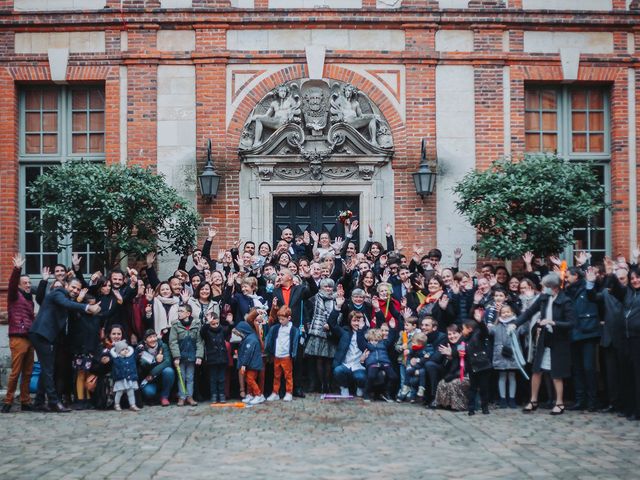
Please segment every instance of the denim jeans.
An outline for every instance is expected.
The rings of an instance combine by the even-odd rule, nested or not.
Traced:
[[[355,370],[357,371],[352,371],[344,365],[340,365],[335,368],[333,372],[334,378],[337,384],[341,387],[345,387],[349,388],[354,381],[355,381],[358,388],[364,388],[366,384],[367,374],[365,369]]]
[[[181,359],[179,365],[186,391],[184,391],[181,383],[179,386],[179,398],[184,399],[187,397],[192,397],[193,395],[194,382],[195,362],[191,361],[186,361]]]
[[[160,375],[143,387],[141,391],[145,399],[150,400],[155,400],[157,397],[159,386],[160,388],[160,398],[168,399],[175,380],[176,375],[172,367],[165,367]]]

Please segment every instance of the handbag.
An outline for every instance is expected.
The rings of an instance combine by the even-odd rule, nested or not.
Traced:
[[[85,382],[85,389],[89,392],[93,393],[95,391],[97,384],[97,379],[98,379],[97,375],[93,374],[89,374],[86,378],[84,384]]]
[[[492,363],[490,358],[485,350],[479,350],[472,353],[471,358],[471,369],[473,373],[478,372],[490,369],[492,368]]]
[[[501,354],[504,358],[511,359],[513,359],[514,355],[513,354],[513,350],[511,346],[507,345],[503,345],[502,347]]]

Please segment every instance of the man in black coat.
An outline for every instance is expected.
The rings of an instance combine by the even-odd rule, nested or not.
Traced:
[[[428,404],[430,408],[436,408],[435,396],[438,382],[444,377],[444,363],[445,357],[439,352],[439,346],[448,344],[448,339],[446,333],[438,331],[438,322],[433,318],[428,316],[422,319],[420,326],[421,330],[427,337],[426,350],[430,357],[425,364],[425,369],[428,377],[430,396],[430,403]]]
[[[73,279],[67,283],[66,288],[56,288],[46,295],[34,322],[29,332],[29,337],[37,353],[41,366],[41,370],[36,401],[36,405],[42,409],[58,412],[66,412],[71,411],[59,402],[54,379],[54,368],[55,358],[54,345],[57,337],[66,327],[69,312],[96,314],[100,312],[100,306],[83,304],[74,301],[81,289],[81,282],[77,279]],[[48,397],[49,407],[44,406],[44,395],[45,391]]]

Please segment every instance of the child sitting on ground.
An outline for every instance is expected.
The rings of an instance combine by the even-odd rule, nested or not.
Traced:
[[[283,401],[292,401],[293,385],[293,363],[296,356],[300,339],[299,331],[291,322],[291,309],[286,306],[282,306],[277,312],[277,318],[279,323],[270,328],[265,343],[265,353],[273,357],[274,361],[274,367],[273,390],[267,401],[275,401],[280,399],[279,395],[281,378],[281,374],[285,377],[286,391]],[[270,327],[273,320],[270,316]]]
[[[359,337],[358,341],[364,343],[364,345],[359,345],[360,350],[364,351],[363,360],[367,373],[366,385],[364,396],[365,401],[370,401],[371,392],[375,384],[379,383],[379,374],[384,373],[383,385],[384,387],[383,401],[391,402],[390,388],[397,380],[397,375],[392,367],[388,352],[388,347],[394,344],[397,334],[395,329],[391,330],[388,338],[384,341],[382,333],[379,329],[370,329],[365,335],[365,343]]]
[[[415,403],[416,397],[421,400],[424,398],[426,386],[426,362],[428,358],[426,349],[427,337],[424,333],[419,331],[412,337],[412,344],[408,356],[404,384],[402,390],[396,401],[400,402],[408,398],[411,403]]]
[[[124,392],[126,392],[130,410],[135,411],[141,410],[136,406],[135,399],[135,392],[138,388],[137,366],[133,347],[129,346],[125,339],[115,343],[114,347],[111,349],[110,354],[112,358],[112,376],[114,381],[115,403],[114,407],[117,412],[122,410],[120,403]]]

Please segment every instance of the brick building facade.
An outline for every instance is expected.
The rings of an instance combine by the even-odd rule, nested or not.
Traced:
[[[288,215],[296,215],[296,209],[311,209],[310,222],[326,221],[338,205],[354,205],[363,224],[371,224],[380,237],[385,224],[392,224],[396,238],[404,245],[439,246],[449,257],[454,247],[462,246],[467,267],[477,260],[471,250],[476,234],[455,212],[450,187],[472,167],[484,168],[500,156],[540,150],[555,151],[567,158],[593,163],[615,208],[576,233],[576,248],[627,255],[637,245],[638,141],[638,61],[640,8],[635,0],[471,0],[0,0],[0,225],[0,293],[4,305],[12,255],[19,250],[27,255],[27,270],[34,274],[57,259],[68,264],[71,250],[57,254],[28,229],[29,220],[39,214],[25,196],[25,187],[49,164],[79,158],[150,166],[167,175],[168,181],[197,205],[204,221],[199,242],[208,224],[220,227],[216,248],[230,245],[235,238],[272,241]],[[313,157],[267,144],[242,156],[238,152],[247,128],[255,133],[251,118],[274,99],[273,89],[284,83],[303,89],[311,84],[337,98],[345,84],[352,85],[376,118],[377,134],[389,130],[393,148],[371,149],[366,127],[353,134],[353,145],[320,158],[317,171],[308,168]],[[416,194],[411,174],[419,169],[421,140],[425,139],[428,160],[437,160],[439,173],[435,194],[422,199]],[[214,166],[223,177],[217,199],[205,203],[196,188],[197,175],[205,165],[207,140],[212,140]],[[165,274],[175,268],[174,259],[164,259]],[[311,130],[305,129],[306,141],[318,143]]]

